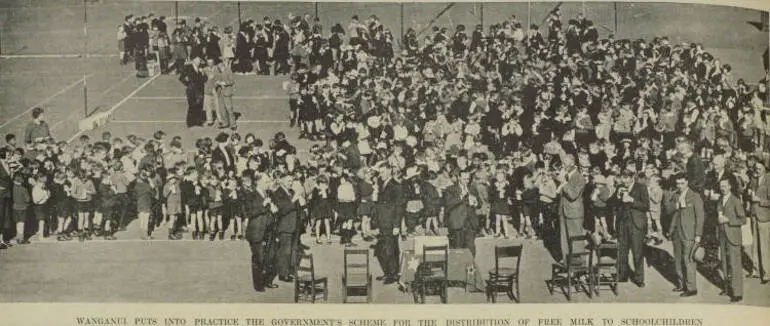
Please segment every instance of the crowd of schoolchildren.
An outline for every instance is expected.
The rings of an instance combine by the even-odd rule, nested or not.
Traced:
[[[524,26],[515,16],[486,30],[479,25],[469,34],[461,24],[453,32],[435,27],[425,36],[411,29],[402,37],[400,57],[393,54],[393,36],[374,16],[362,23],[354,16],[346,32],[338,23],[325,38],[317,22],[307,17],[294,17],[291,24],[279,29],[278,38],[286,37],[288,56],[274,62],[275,71],[292,73],[287,85],[292,123],[301,127],[302,137],[324,141],[313,146],[303,161],[281,133],[267,147],[254,135],[223,134],[198,140],[195,159],[187,160],[179,138],[167,141],[162,131],[149,140],[105,137],[96,143],[85,137],[75,144],[38,142],[25,151],[9,143],[0,158],[13,172],[12,213],[17,224],[18,243],[24,243],[25,214],[35,215],[38,235],[54,235],[60,240],[100,236],[112,239],[115,231],[125,227],[128,216],[137,215],[147,238],[153,227],[165,224],[174,240],[187,228],[195,239],[240,237],[249,216],[250,191],[269,191],[281,183],[296,197],[303,223],[321,244],[329,241],[331,231],[341,234],[341,242],[350,245],[356,232],[369,242],[376,235],[378,191],[392,181],[400,186],[397,235],[438,234],[441,227],[470,230],[473,234],[506,237],[547,238],[559,233],[560,200],[567,176],[574,167],[590,180],[581,193],[585,200],[585,228],[601,241],[616,238],[617,195],[622,177],[629,175],[649,189],[648,243],[659,244],[669,235],[668,226],[676,209],[664,204],[678,194],[672,176],[685,172],[691,188],[708,201],[719,201],[718,189],[706,175],[727,173],[735,194],[745,206],[754,240],[750,250],[755,274],[764,269],[763,280],[770,280],[770,215],[765,207],[770,200],[757,195],[768,188],[766,149],[770,148],[767,79],[754,83],[733,79],[730,66],[713,57],[698,43],[672,44],[667,37],[631,40],[600,38],[593,23],[580,15],[563,24],[558,9],[550,13],[545,26]],[[270,57],[262,57],[261,38],[270,38],[270,32],[252,36],[247,27],[274,29],[248,21],[241,27],[233,54],[233,70],[269,73]],[[468,207],[472,207],[460,226],[450,212],[446,190],[457,184]],[[695,172],[687,154],[677,149],[688,142],[707,167]],[[706,234],[716,238],[717,208],[708,208]]]

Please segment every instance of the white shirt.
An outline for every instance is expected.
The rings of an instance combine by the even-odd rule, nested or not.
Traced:
[[[348,182],[341,182],[337,190],[337,199],[341,202],[352,202],[356,200],[355,190],[352,184]]]
[[[45,203],[49,198],[50,197],[50,193],[44,188],[40,186],[34,186],[32,189],[32,199],[34,204],[41,205]]]

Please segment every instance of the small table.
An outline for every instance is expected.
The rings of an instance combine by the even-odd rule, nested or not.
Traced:
[[[474,258],[469,249],[449,249],[448,254],[448,269],[447,278],[450,284],[462,283],[466,287],[466,291],[475,292],[480,292],[484,287],[484,281],[475,263]],[[417,254],[412,250],[406,250],[402,252],[400,259],[400,275],[399,282],[407,292],[415,278],[416,273],[423,260],[421,254]]]

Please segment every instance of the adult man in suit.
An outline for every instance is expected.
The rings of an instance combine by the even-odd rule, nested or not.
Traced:
[[[733,194],[733,182],[729,179],[724,179],[720,181],[719,186],[721,197],[718,204],[718,217],[721,260],[722,275],[725,280],[722,291],[719,295],[730,295],[731,302],[738,302],[742,300],[743,291],[742,258],[742,239],[741,226],[746,223],[746,217],[741,200]]]
[[[272,284],[272,281],[275,276],[273,266],[266,266],[265,261],[266,251],[272,247],[272,243],[268,244],[272,240],[273,234],[269,230],[272,226],[272,219],[270,215],[278,209],[270,200],[267,194],[267,178],[261,175],[256,175],[256,187],[252,188],[251,183],[251,175],[244,173],[243,179],[245,190],[250,196],[251,200],[245,201],[246,205],[245,210],[249,215],[249,221],[246,230],[246,238],[250,245],[252,255],[251,259],[252,265],[252,277],[254,289],[258,292],[264,292],[266,288],[277,288],[277,285]]]
[[[690,190],[702,195],[706,182],[706,169],[705,165],[701,159],[694,155],[692,144],[686,140],[677,145],[678,152],[681,154],[686,163],[685,169]]]
[[[617,195],[620,208],[617,218],[616,225],[618,236],[619,253],[618,257],[620,281],[626,281],[629,277],[628,254],[630,248],[634,259],[634,271],[631,279],[638,287],[645,287],[644,276],[644,243],[647,232],[647,213],[650,207],[650,201],[647,187],[642,184],[637,182],[635,172],[631,171],[625,171],[622,176],[622,180],[624,187],[619,188]]]
[[[236,42],[235,55],[237,63],[234,67],[233,71],[237,73],[247,73],[251,72],[253,68],[251,58],[251,38],[248,31],[248,25],[245,23],[240,26],[238,34],[236,37]]]
[[[454,184],[447,188],[445,196],[446,206],[446,221],[448,230],[449,244],[451,248],[468,248],[475,257],[475,233],[478,226],[474,207],[479,203],[479,199],[471,192],[470,183],[470,174],[466,172],[459,172],[455,177]]]
[[[584,235],[585,233],[583,226],[584,222],[584,202],[583,193],[587,182],[585,178],[580,172],[575,164],[574,157],[570,155],[562,155],[562,162],[563,170],[559,176],[561,180],[560,184],[557,189],[560,199],[559,205],[560,227],[562,256],[565,257],[569,252],[569,248],[568,239],[571,237]]]
[[[669,234],[672,239],[673,244],[675,269],[678,277],[677,285],[672,291],[681,292],[680,296],[687,297],[697,295],[696,276],[696,263],[693,259],[693,253],[700,242],[703,233],[704,213],[702,197],[688,186],[688,177],[683,174],[679,174],[674,177],[678,191],[677,198],[677,211],[674,215],[671,224]]]
[[[285,174],[279,181],[279,187],[271,195],[271,199],[276,207],[278,240],[277,265],[279,280],[286,282],[292,282],[297,254],[297,242],[294,241],[298,223],[298,198],[291,189],[291,185],[293,181],[291,175]]]
[[[222,162],[226,171],[230,172],[235,170],[235,161],[236,157],[233,148],[229,144],[229,135],[225,133],[220,133],[215,139],[217,146],[213,149],[212,154],[212,162]]]
[[[377,280],[382,280],[386,284],[390,284],[396,282],[399,269],[400,252],[398,238],[400,231],[401,212],[404,208],[398,204],[403,202],[403,194],[401,190],[401,186],[392,176],[392,172],[388,166],[380,170],[381,180],[377,198],[377,213],[375,220],[377,226],[379,230],[379,234],[377,242],[375,246],[375,254],[385,275],[377,277]]]
[[[721,228],[717,220],[719,210],[720,202],[723,197],[720,186],[721,181],[726,180],[732,176],[726,166],[726,158],[722,155],[715,155],[712,160],[712,170],[707,173],[705,179],[705,187],[703,196],[705,209],[704,232],[704,247],[714,254],[708,256],[716,259],[716,252],[720,246],[720,242],[718,236]],[[716,268],[720,263],[715,259],[710,259],[707,265],[712,268]]]
[[[179,79],[186,87],[186,95],[188,104],[187,123],[188,128],[195,126],[201,126],[205,120],[205,116],[203,110],[204,86],[207,78],[200,67],[201,63],[201,59],[197,57],[192,59],[190,63],[184,66],[180,75]]]
[[[761,279],[761,284],[767,284],[770,280],[770,173],[767,173],[768,162],[760,162],[755,165],[756,182],[750,187],[750,196],[752,203],[752,214],[754,217],[754,244],[752,250],[752,258],[754,265],[760,270],[755,270],[754,275],[759,272]]]

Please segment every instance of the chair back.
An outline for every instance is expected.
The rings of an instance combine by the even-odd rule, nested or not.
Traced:
[[[299,280],[301,275],[309,275],[311,280],[315,280],[313,254],[301,254],[298,264],[295,270],[295,280]]]
[[[595,251],[597,259],[597,264],[601,264],[606,263],[609,261],[617,261],[618,252],[618,248],[617,244],[611,243],[607,243],[603,244],[595,245]]]
[[[566,263],[573,268],[585,268],[591,266],[593,262],[593,256],[592,251],[588,244],[589,244],[591,240],[589,235],[581,235],[577,236],[572,236],[568,238],[568,252],[566,256]]]
[[[500,264],[506,261],[511,261],[511,268],[514,268],[514,271],[519,271],[520,264],[523,251],[523,244],[516,244],[512,245],[499,245],[495,246],[495,272],[499,275],[500,267],[505,267]]]
[[[369,275],[370,271],[369,256],[369,249],[344,249],[344,275],[346,279],[349,279],[348,276],[350,270],[350,274],[360,274]]]
[[[445,277],[447,273],[448,269],[448,245],[442,245],[440,246],[424,246],[423,249],[423,257],[422,255],[423,262],[422,264],[427,271],[432,271],[438,269],[442,271]]]

